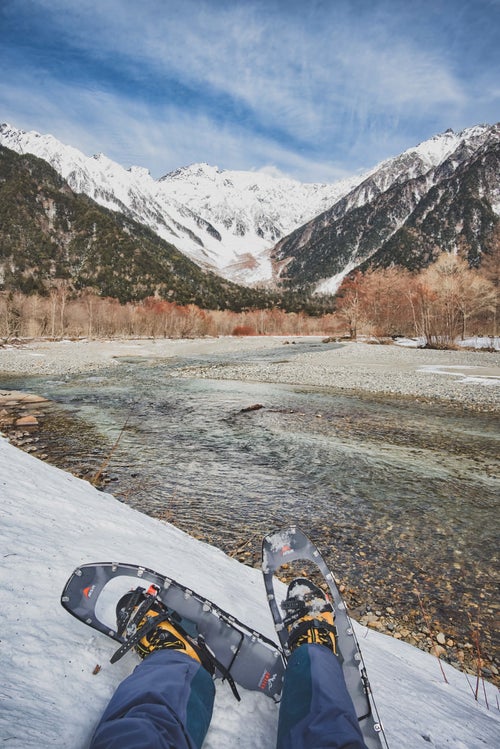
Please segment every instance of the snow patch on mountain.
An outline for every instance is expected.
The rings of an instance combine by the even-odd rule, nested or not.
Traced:
[[[356,267],[356,262],[349,262],[342,271],[334,275],[319,282],[315,287],[315,293],[321,295],[332,295],[336,293],[345,277],[349,275]]]

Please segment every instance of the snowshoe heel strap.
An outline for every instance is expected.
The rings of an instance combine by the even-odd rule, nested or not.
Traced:
[[[222,676],[223,680],[227,681],[235,698],[239,701],[241,701],[235,682],[230,673],[230,667],[229,669],[220,662],[206,644],[202,636],[200,635],[197,640],[197,648],[202,665],[206,667],[211,666],[207,670],[212,673],[217,669]]]
[[[127,604],[117,612],[117,631],[120,636],[124,636],[126,629],[129,624],[132,615],[139,603],[143,599],[144,593],[144,588],[138,587],[135,590],[130,592],[127,596]]]

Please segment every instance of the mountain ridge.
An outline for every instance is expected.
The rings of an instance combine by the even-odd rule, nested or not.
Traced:
[[[173,170],[156,181],[144,167],[134,166],[126,169],[100,153],[89,158],[71,146],[64,146],[52,136],[19,130],[3,123],[0,127],[0,143],[17,152],[32,152],[52,165],[74,191],[86,194],[105,208],[117,211],[153,230],[201,267],[240,284],[305,288],[318,293],[334,293],[345,276],[356,267],[398,264],[417,269],[436,257],[438,243],[447,251],[463,251],[472,263],[478,263],[485,238],[500,215],[500,189],[496,167],[488,167],[488,185],[471,164],[482,147],[493,152],[500,140],[500,125],[476,125],[456,133],[450,129],[382,162],[366,172],[332,184],[301,183],[291,178],[250,171],[223,170],[202,162]],[[476,192],[467,192],[477,211],[471,213],[456,179],[468,180],[467,164],[475,172]],[[445,208],[445,198],[433,203],[434,190],[440,183],[443,189],[451,184],[458,202]]]
[[[74,193],[65,180],[44,160],[31,154],[20,155],[0,145],[0,287],[10,291],[46,293],[51,283],[66,283],[76,291],[93,287],[103,296],[115,298],[122,302],[138,300],[153,295],[184,305],[192,304],[211,309],[227,308],[235,310],[260,303],[264,307],[273,303],[256,290],[240,287],[200,267],[146,226],[135,221],[125,214],[102,207],[86,195]]]
[[[277,240],[317,214],[355,184],[362,177],[355,177],[333,186],[324,184],[308,185],[289,178],[277,178],[258,172],[222,171],[208,165],[195,164],[175,170],[157,180],[153,179],[146,168],[134,166],[126,169],[102,154],[87,157],[72,146],[66,146],[50,135],[23,131],[4,123],[0,127],[0,143],[18,153],[31,153],[47,161],[68,183],[75,192],[84,193],[104,207],[121,212],[153,229],[158,235],[175,246],[201,267],[209,269],[230,280],[248,285],[270,282],[273,273],[268,254]]]
[[[417,153],[417,158],[412,158],[412,149],[387,162],[325,212],[279,241],[271,253],[278,270],[278,279],[285,280],[292,286],[298,281],[310,284],[317,292],[334,293],[345,276],[356,267],[369,267],[371,257],[385,255],[383,264],[408,266],[395,240],[391,244],[391,253],[388,244],[406,225],[411,226],[413,214],[432,189],[462,175],[463,180],[467,181],[467,168],[473,168],[475,156],[483,150],[497,152],[500,144],[500,125],[471,127],[448,139],[448,150],[434,151],[435,165],[429,168],[429,162]],[[477,263],[480,254],[478,250],[500,216],[500,170],[489,169],[489,180],[482,182],[483,199],[490,204],[483,212],[489,214],[489,221],[481,223],[481,231],[474,230],[474,215],[467,221],[467,206],[463,203],[455,208],[456,218],[454,231],[448,231],[447,240],[440,249],[450,252],[462,251]],[[417,260],[417,243],[413,244],[411,269],[422,268],[438,255],[438,247],[431,253],[421,248],[422,259]],[[437,234],[430,241],[439,239],[439,226],[446,220],[437,210],[432,218]],[[460,240],[462,234],[466,239],[466,248]],[[429,205],[429,212],[436,211]],[[472,194],[471,199],[480,197]]]

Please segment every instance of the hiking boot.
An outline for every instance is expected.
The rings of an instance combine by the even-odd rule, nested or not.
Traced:
[[[285,613],[284,624],[289,630],[288,646],[291,652],[301,645],[315,643],[325,646],[337,656],[337,632],[335,627],[333,607],[322,590],[308,579],[299,577],[293,580],[288,587],[286,599],[282,602],[281,606]]]
[[[129,642],[129,647],[133,647],[142,659],[156,650],[165,649],[172,649],[184,652],[198,662],[213,676],[215,672],[216,662],[211,652],[200,637],[195,638],[189,635],[182,626],[180,618],[166,607],[158,597],[158,588],[152,584],[147,591],[140,587],[127,593],[119,600],[116,609],[118,634],[126,638],[125,645]]]

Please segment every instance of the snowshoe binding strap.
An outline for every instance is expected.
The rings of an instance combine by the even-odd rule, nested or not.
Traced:
[[[204,639],[201,635],[197,637],[196,646],[202,665],[207,667],[206,662],[208,662],[213,669],[206,669],[213,673],[217,669],[222,676],[223,680],[227,681],[235,698],[239,701],[241,701],[235,682],[230,673],[230,667],[229,669],[220,662],[206,644]]]
[[[133,613],[144,599],[145,590],[141,587],[137,587],[135,590],[131,591],[121,599],[117,606],[117,631],[120,636],[125,636],[127,630],[132,620]],[[123,606],[122,601],[124,601]]]
[[[204,638],[200,635],[196,638],[192,637],[179,622],[176,612],[169,613],[167,609],[162,613],[147,619],[143,625],[134,631],[134,626],[141,622],[150,609],[161,604],[157,598],[156,592],[149,593],[144,597],[144,589],[139,588],[130,595],[130,602],[120,611],[122,634],[128,631],[133,632],[113,655],[109,661],[114,664],[145,637],[154,631],[162,622],[167,621],[171,623],[179,634],[190,643],[195,650],[203,667],[213,676],[216,669],[228,683],[235,698],[241,701],[235,682],[230,673],[229,669],[220,662],[206,644]],[[132,618],[129,618],[140,599],[144,599],[135,612]],[[128,615],[129,619],[124,618]]]
[[[128,638],[113,655],[109,661],[113,664],[119,660],[144,637],[153,631],[160,623],[169,619],[168,613],[151,618],[141,627],[135,631],[135,633]],[[148,610],[152,607],[149,605]]]

